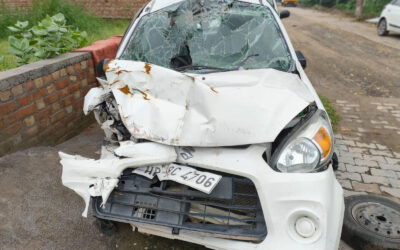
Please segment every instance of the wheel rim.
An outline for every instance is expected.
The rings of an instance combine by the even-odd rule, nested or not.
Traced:
[[[381,34],[383,34],[385,32],[386,28],[386,24],[384,20],[382,20],[379,24],[379,28],[378,29]]]
[[[373,202],[365,202],[355,205],[352,209],[352,215],[355,220],[362,227],[373,233],[387,238],[396,239],[400,239],[400,212],[392,208],[379,203]]]

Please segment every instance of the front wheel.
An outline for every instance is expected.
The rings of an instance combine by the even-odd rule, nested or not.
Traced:
[[[380,36],[384,36],[388,34],[387,27],[387,23],[385,19],[381,19],[378,24],[378,35]]]
[[[400,204],[397,203],[385,198],[371,195],[359,195],[355,196],[350,196],[345,198],[345,209],[342,233],[342,239],[351,246],[356,249],[371,249],[378,250],[399,249],[400,243]]]

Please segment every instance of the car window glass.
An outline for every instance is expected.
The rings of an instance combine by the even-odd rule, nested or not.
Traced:
[[[288,71],[291,63],[291,57],[285,41],[270,9],[265,6],[235,1],[215,0],[187,0],[142,17],[126,48],[119,59],[136,60],[143,61],[170,68],[176,68],[187,65],[203,65],[222,68],[242,67],[247,69],[264,68],[277,68]]]

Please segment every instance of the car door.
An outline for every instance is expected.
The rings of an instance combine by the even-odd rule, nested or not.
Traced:
[[[391,9],[391,22],[388,24],[393,28],[394,28],[398,31],[400,31],[400,0],[397,0],[392,4]]]

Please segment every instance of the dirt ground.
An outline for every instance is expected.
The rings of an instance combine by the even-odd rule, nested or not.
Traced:
[[[400,134],[398,130],[379,128],[369,121],[374,120],[386,120],[388,127],[399,127],[400,121],[397,116],[392,117],[382,113],[380,107],[375,103],[383,103],[400,104],[400,34],[392,34],[386,37],[377,36],[376,25],[358,22],[344,15],[321,12],[316,10],[296,7],[297,8],[285,8],[291,12],[291,16],[283,21],[295,49],[302,51],[307,60],[306,73],[318,92],[328,97],[335,104],[335,100],[347,100],[360,106],[359,114],[350,114],[359,116],[362,121],[363,129],[368,131],[362,135],[365,142],[374,142],[383,144],[396,151],[400,151]],[[351,120],[341,119],[341,134],[353,135],[359,127]],[[339,114],[343,117],[349,114],[343,114],[338,108]]]
[[[84,204],[80,197],[70,190],[61,185],[61,167],[57,153],[60,150],[72,154],[76,153],[91,157],[97,157],[102,138],[102,132],[95,125],[82,134],[56,147],[37,147],[0,158],[0,240],[0,249],[176,249],[204,249],[203,247],[179,241],[144,235],[132,231],[128,225],[118,224],[118,233],[111,237],[103,235],[96,229],[93,218],[89,213],[88,218],[81,217]],[[381,38],[377,37],[375,28],[367,24],[354,22],[347,18],[298,8],[289,8],[293,15],[284,21],[295,47],[303,52],[308,61],[307,73],[317,90],[331,99],[351,100],[366,105],[361,119],[369,119],[378,111],[370,109],[370,103],[376,101],[398,103],[400,94],[400,36]],[[388,140],[393,147],[400,143],[399,135],[392,135],[378,131],[378,134],[368,133],[370,140]],[[354,126],[343,121],[342,129],[348,127],[350,133]],[[343,243],[340,249],[349,249]]]

